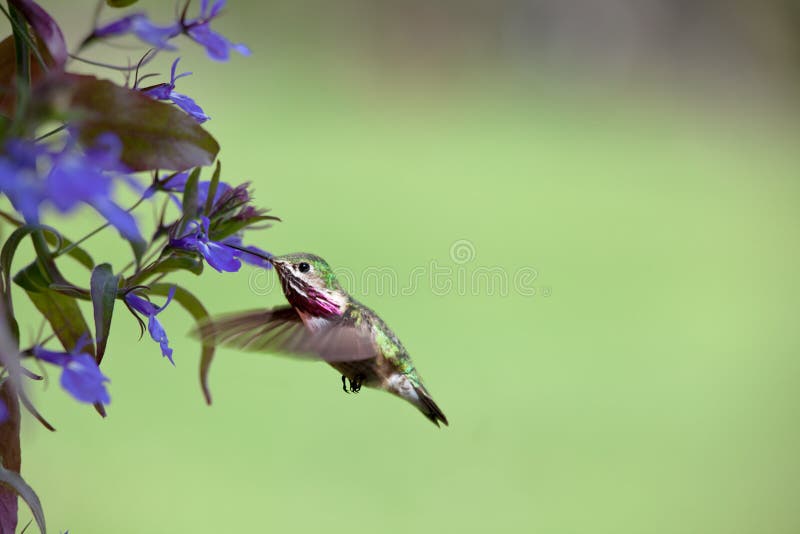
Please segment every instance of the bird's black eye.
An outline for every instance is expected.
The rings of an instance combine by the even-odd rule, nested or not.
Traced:
[[[298,264],[298,268],[301,273],[306,273],[310,270],[310,266],[307,262],[302,262]]]

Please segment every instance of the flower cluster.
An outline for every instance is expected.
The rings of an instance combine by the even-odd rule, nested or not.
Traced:
[[[176,91],[176,81],[192,73],[178,73],[179,58],[173,58],[169,79],[147,87],[140,83],[156,74],[141,72],[156,55],[176,50],[179,35],[201,45],[213,61],[226,61],[234,51],[247,57],[251,51],[210,28],[223,12],[225,0],[201,0],[199,13],[191,18],[187,0],[175,21],[156,25],[143,13],[126,14],[94,28],[71,54],[58,23],[33,0],[7,0],[12,35],[0,50],[0,116],[0,276],[0,423],[11,444],[19,427],[19,406],[23,406],[48,429],[53,429],[27,396],[28,381],[43,379],[30,368],[58,369],[61,387],[75,400],[92,405],[103,417],[111,400],[108,378],[101,370],[112,327],[126,310],[158,346],[162,356],[174,365],[179,358],[170,344],[162,319],[174,310],[173,300],[199,322],[209,318],[201,300],[180,284],[173,275],[182,271],[200,275],[207,267],[226,274],[240,270],[243,262],[269,269],[269,253],[244,241],[276,219],[254,205],[250,184],[223,180],[217,142],[202,125],[210,118],[191,96]],[[69,57],[78,58],[96,42],[131,34],[155,49],[145,52],[125,85],[68,70]],[[87,207],[97,213],[97,229],[77,239],[65,235],[62,225],[51,223]],[[130,256],[91,247],[91,238],[110,226],[130,245]],[[16,526],[16,503],[0,502],[0,524],[4,531]],[[207,373],[215,348],[205,343],[201,353],[201,384],[208,403]],[[42,317],[21,317],[15,313],[17,297],[26,296]],[[30,345],[23,344],[20,333],[42,324],[48,325]],[[20,265],[18,250],[28,241],[36,254],[32,262]],[[61,270],[67,255],[86,271]],[[139,198],[128,208],[119,198],[119,190]],[[128,60],[107,67],[132,73]],[[28,500],[38,521],[42,516],[38,500]],[[28,497],[31,489],[16,487],[8,476],[3,480]],[[5,437],[0,440],[0,454],[6,455]],[[158,214],[150,222],[142,214]],[[132,4],[108,1],[108,5]],[[83,315],[90,304],[91,316]]]
[[[223,36],[211,29],[211,22],[219,16],[226,4],[226,0],[217,0],[212,6],[208,0],[202,0],[199,15],[192,19],[187,18],[189,2],[186,3],[179,19],[170,24],[164,25],[156,25],[143,13],[132,14],[98,28],[90,35],[89,39],[105,38],[130,34],[134,35],[144,42],[158,49],[174,50],[171,40],[181,35],[185,35],[204,47],[209,57],[217,61],[224,61],[229,59],[231,49],[245,56],[250,55],[250,51],[245,45],[233,43]]]
[[[251,53],[244,45],[236,44],[211,28],[225,7],[225,0],[201,0],[198,16],[190,17],[188,0],[175,21],[158,26],[143,13],[127,14],[94,28],[72,55],[57,22],[33,0],[8,0],[13,46],[0,47],[0,86],[5,88],[0,97],[0,226],[0,334],[0,388],[5,395],[0,403],[0,425],[18,424],[18,405],[22,405],[49,429],[53,428],[38,412],[26,394],[27,380],[43,379],[29,369],[32,365],[59,370],[62,389],[79,402],[92,404],[103,416],[110,401],[109,379],[100,369],[108,345],[112,319],[116,325],[125,310],[158,345],[161,355],[174,365],[177,359],[161,319],[173,300],[199,322],[208,316],[200,300],[172,277],[182,271],[200,275],[207,265],[219,272],[235,273],[246,263],[269,269],[269,253],[253,245],[243,245],[253,230],[263,229],[276,219],[254,205],[250,183],[231,183],[222,178],[218,142],[201,126],[210,118],[192,97],[176,91],[176,81],[192,73],[178,73],[179,57],[172,61],[169,81],[143,87],[140,81],[155,75],[140,72],[155,55],[177,50],[176,38],[182,35],[203,46],[211,60],[226,61],[233,51],[246,56]],[[68,60],[100,41],[130,34],[156,49],[145,53],[136,69],[136,80],[125,85],[68,70]],[[90,207],[98,216],[98,228],[77,240],[65,235],[60,225],[46,227],[45,222],[74,214],[82,207]],[[20,343],[21,318],[15,314],[15,300],[20,294],[28,297],[42,317],[26,321],[24,332],[43,322],[49,328],[28,346]],[[92,236],[111,226],[131,245],[129,258],[90,248]],[[209,403],[206,375],[214,347],[202,347],[201,381]],[[26,240],[31,242],[36,258],[20,267],[17,251]],[[62,273],[63,258],[69,256],[87,271]],[[128,208],[117,197],[120,188],[139,199]],[[8,526],[3,514],[11,512],[0,505],[0,525]],[[81,301],[92,307],[88,322]],[[140,214],[159,213],[150,222]],[[107,65],[117,72],[126,66]]]
[[[48,204],[65,214],[73,212],[80,204],[89,205],[98,212],[128,240],[141,240],[141,235],[133,216],[112,200],[113,189],[118,181],[132,183],[126,169],[119,159],[122,148],[119,140],[113,133],[104,133],[91,146],[82,150],[74,135],[68,135],[62,148],[56,150],[46,144],[23,139],[10,139],[6,141],[4,154],[0,155],[0,191],[6,195],[16,210],[30,223],[39,223],[42,206]]]
[[[243,233],[240,228],[265,220],[275,220],[275,217],[264,215],[265,211],[252,206],[249,182],[233,187],[223,182],[218,183],[213,194],[213,198],[209,199],[212,181],[200,181],[197,185],[196,204],[189,209],[200,212],[207,208],[208,215],[201,215],[198,220],[193,220],[182,230],[179,224],[171,225],[169,231],[171,237],[169,243],[170,247],[200,253],[213,268],[220,272],[237,272],[241,266],[240,260],[252,265],[268,269],[272,267],[266,259],[271,254],[255,246],[244,246],[243,241]],[[184,191],[188,178],[188,173],[182,173],[171,178],[165,185],[167,192]],[[183,207],[179,200],[173,199],[179,206]]]

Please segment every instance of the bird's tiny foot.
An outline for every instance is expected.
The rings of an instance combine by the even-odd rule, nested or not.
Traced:
[[[342,381],[342,386],[343,390],[345,393],[349,393],[347,386],[346,380],[346,376],[342,375],[341,379]]]
[[[362,386],[362,382],[365,377],[360,374],[353,378],[355,379],[350,379],[350,391],[354,393],[358,393]]]

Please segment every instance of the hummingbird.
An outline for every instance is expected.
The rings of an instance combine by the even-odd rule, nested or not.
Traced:
[[[362,387],[385,390],[411,403],[438,427],[440,422],[448,426],[447,419],[426,389],[408,352],[395,334],[375,312],[349,295],[342,287],[328,263],[319,256],[306,253],[296,253],[281,256],[263,257],[274,266],[289,306],[234,313],[218,317],[204,323],[199,330],[200,337],[211,342],[250,351],[281,353],[293,356],[308,356],[325,361],[340,373],[344,393],[358,393]]]

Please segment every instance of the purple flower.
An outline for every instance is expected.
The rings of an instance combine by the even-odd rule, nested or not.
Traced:
[[[128,240],[142,240],[134,217],[111,199],[115,174],[132,184],[132,180],[120,163],[121,143],[113,134],[103,134],[96,139],[94,146],[83,151],[79,150],[75,141],[70,138],[62,150],[53,152],[47,146],[21,140],[12,140],[7,143],[5,154],[0,156],[0,192],[5,193],[15,207],[29,223],[39,223],[40,206],[46,201],[62,213],[72,212],[79,204],[88,204],[97,211]]]
[[[208,236],[210,222],[208,218],[203,216],[199,225],[195,220],[190,223],[192,228],[189,233],[180,238],[171,240],[170,245],[175,248],[199,252],[211,266],[219,272],[235,272],[239,270],[241,266],[238,256],[237,251],[227,246],[223,243],[210,240]]]
[[[129,292],[125,295],[124,300],[131,310],[135,311],[147,317],[148,321],[147,329],[152,339],[159,343],[163,357],[167,357],[174,366],[174,361],[172,357],[173,349],[170,348],[166,332],[157,317],[170,303],[175,293],[175,288],[173,285],[168,294],[167,299],[163,306],[157,307],[148,300],[138,296],[132,292]]]
[[[199,16],[194,19],[186,19],[186,12],[182,13],[180,20],[170,26],[157,26],[150,21],[144,13],[129,15],[95,30],[90,38],[99,38],[117,36],[132,33],[145,42],[159,49],[175,49],[168,43],[171,39],[183,33],[196,42],[203,46],[211,59],[218,61],[225,61],[229,59],[231,49],[245,56],[250,55],[250,50],[242,44],[236,44],[211,29],[210,23],[218,16],[225,5],[225,0],[218,0],[211,6],[209,0],[202,0]]]
[[[186,72],[176,76],[176,68],[180,58],[177,58],[172,65],[170,82],[160,84],[147,88],[142,89],[142,92],[158,100],[169,100],[195,119],[198,123],[202,123],[210,119],[196,103],[193,99],[188,96],[175,92],[175,83],[177,79],[190,75],[192,72]]]
[[[110,398],[105,385],[109,380],[100,370],[94,358],[90,355],[81,351],[85,345],[82,337],[71,352],[58,352],[45,349],[40,346],[34,347],[33,352],[34,356],[41,360],[60,366],[62,370],[60,382],[62,387],[79,402],[110,404]]]
[[[121,35],[132,33],[140,39],[156,48],[161,49],[174,50],[175,48],[167,42],[181,33],[182,29],[181,25],[177,23],[167,26],[157,26],[150,22],[144,13],[136,13],[124,17],[118,20],[96,29],[92,34],[91,38],[101,38]]]
[[[232,49],[244,56],[249,56],[251,52],[245,45],[233,43],[220,34],[213,31],[210,27],[211,21],[218,16],[226,4],[226,0],[216,0],[212,6],[208,0],[202,0],[199,17],[190,21],[182,20],[183,31],[193,40],[205,47],[207,54],[212,60],[225,61],[229,59],[230,50]]]
[[[6,143],[4,155],[0,156],[0,191],[7,196],[14,207],[28,222],[37,223],[39,219],[39,206],[47,196],[45,181],[39,178],[39,169],[49,159],[50,154],[46,147],[27,141],[12,139]]]
[[[183,193],[189,176],[189,172],[179,172],[149,187],[144,194],[145,198],[151,198],[156,191],[161,191],[170,193],[170,197],[178,209],[182,209],[182,201],[175,195],[171,193]],[[197,209],[204,210],[210,187],[210,181],[205,180],[198,183],[197,190]],[[216,204],[222,195],[234,188],[223,182],[218,182],[212,206]]]
[[[210,188],[211,182],[207,180],[198,181],[197,192],[198,207],[202,209],[206,204]],[[177,176],[168,183],[169,190],[179,192],[183,192],[184,190],[188,173],[180,173],[184,176]],[[224,182],[219,181],[212,202],[212,207],[216,205],[220,198],[229,191],[233,189],[230,185]]]
[[[62,214],[71,211],[81,202],[91,206],[107,219],[110,224],[117,228],[127,240],[142,240],[134,217],[111,200],[112,177],[104,171],[124,171],[119,161],[122,146],[118,138],[112,134],[103,134],[97,138],[94,146],[83,153],[66,149],[54,157],[53,166],[48,177],[49,200]]]

